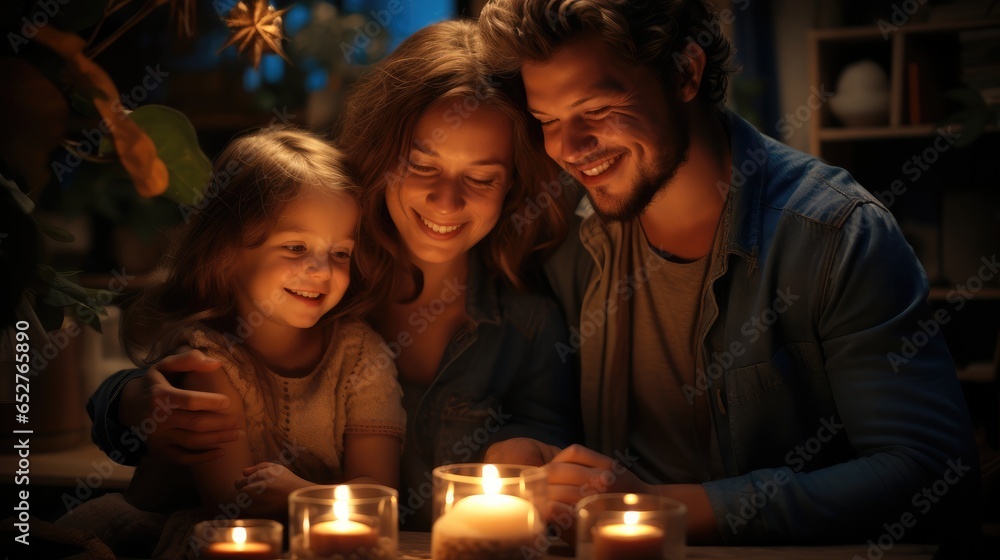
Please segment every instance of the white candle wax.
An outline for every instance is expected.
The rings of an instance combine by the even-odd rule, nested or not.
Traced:
[[[483,494],[470,495],[455,502],[432,526],[432,558],[439,560],[521,560],[523,547],[532,547],[544,528],[538,512],[532,503],[520,497],[500,493],[503,483],[499,477],[497,468],[491,464],[483,467]],[[451,502],[450,491],[446,501]]]
[[[519,497],[501,494],[469,496],[458,501],[450,511],[442,516],[434,523],[433,532],[443,537],[452,537],[497,540],[533,539],[542,527],[537,512],[531,503]]]

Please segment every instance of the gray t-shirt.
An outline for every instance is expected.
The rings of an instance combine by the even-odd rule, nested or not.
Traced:
[[[719,478],[722,469],[712,428],[707,399],[696,399],[690,404],[681,387],[695,385],[696,359],[696,336],[701,301],[705,289],[709,255],[692,262],[675,262],[650,246],[641,227],[634,227],[628,250],[632,251],[632,263],[646,263],[645,270],[634,273],[634,294],[630,305],[632,341],[629,410],[629,449],[640,458],[632,468],[639,477],[650,483],[697,483]]]

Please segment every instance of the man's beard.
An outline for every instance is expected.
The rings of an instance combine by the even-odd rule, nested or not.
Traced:
[[[637,161],[636,168],[638,176],[630,189],[622,197],[612,198],[606,195],[607,188],[603,186],[596,187],[597,197],[587,188],[587,193],[595,212],[606,222],[630,221],[642,215],[658,193],[669,185],[679,169],[687,160],[691,141],[689,121],[686,114],[682,108],[675,106],[672,115],[674,123],[663,142],[654,155],[655,160],[647,165]]]

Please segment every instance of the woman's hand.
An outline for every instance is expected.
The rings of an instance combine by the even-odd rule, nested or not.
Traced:
[[[484,463],[500,463],[541,466],[549,462],[560,452],[560,448],[542,442],[531,438],[519,437],[498,442],[490,446],[485,454]]]
[[[280,464],[271,462],[262,462],[254,466],[243,469],[244,478],[237,480],[235,484],[236,490],[247,495],[251,501],[250,505],[242,510],[241,516],[248,514],[273,518],[282,517],[287,514],[288,496],[292,491],[313,484],[293,474],[287,467]]]

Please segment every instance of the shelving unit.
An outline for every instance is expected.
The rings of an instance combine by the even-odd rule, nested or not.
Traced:
[[[990,127],[968,147],[954,148],[955,139],[967,133],[960,124],[938,125],[962,107],[945,96],[946,92],[963,86],[964,66],[970,59],[962,48],[979,49],[977,64],[988,64],[985,71],[996,68],[996,84],[1000,89],[1000,56],[993,58],[981,55],[984,34],[989,48],[1000,52],[1000,19],[904,24],[887,36],[879,26],[814,30],[809,33],[810,81],[814,91],[832,91],[843,68],[860,60],[873,60],[890,76],[889,120],[885,126],[851,127],[841,125],[825,102],[810,121],[810,152],[831,164],[848,169],[860,183],[873,192],[893,212],[927,270],[932,286],[947,288],[976,276],[978,258],[1000,252],[1000,179],[992,167],[1000,150],[1000,134],[995,126]],[[1000,279],[993,277],[987,287],[1000,288]],[[972,33],[980,43],[969,41]]]
[[[810,152],[822,155],[824,142],[866,139],[931,136],[937,131],[932,119],[918,123],[911,122],[908,113],[907,65],[912,62],[932,65],[936,61],[925,57],[928,45],[933,45],[934,57],[939,64],[934,68],[926,69],[942,78],[932,85],[937,91],[924,93],[938,95],[958,84],[957,65],[948,66],[947,61],[955,62],[959,33],[987,29],[1000,29],[1000,19],[974,21],[906,24],[886,36],[885,32],[877,27],[819,29],[809,31],[810,85],[833,88],[841,70],[849,63],[864,59],[872,59],[885,69],[890,79],[889,124],[881,127],[847,128],[837,125],[827,106],[822,108],[819,119],[811,120]]]
[[[810,121],[810,152],[826,162],[846,169],[889,208],[926,269],[932,287],[928,300],[934,311],[944,310],[947,320],[940,325],[951,350],[974,417],[985,430],[988,440],[996,447],[1000,430],[1000,274],[983,267],[982,259],[1000,255],[1000,174],[996,170],[1000,148],[1000,132],[992,125],[968,147],[954,148],[954,135],[966,133],[960,125],[938,126],[948,116],[962,108],[944,93],[969,84],[965,77],[985,74],[987,84],[995,77],[1000,87],[1000,54],[983,62],[983,44],[991,54],[994,42],[1000,52],[1000,19],[903,24],[886,36],[877,26],[809,31],[809,81],[814,91],[833,91],[845,66],[867,58],[880,66],[889,78],[890,95],[888,121],[884,126],[844,127],[824,102]]]

